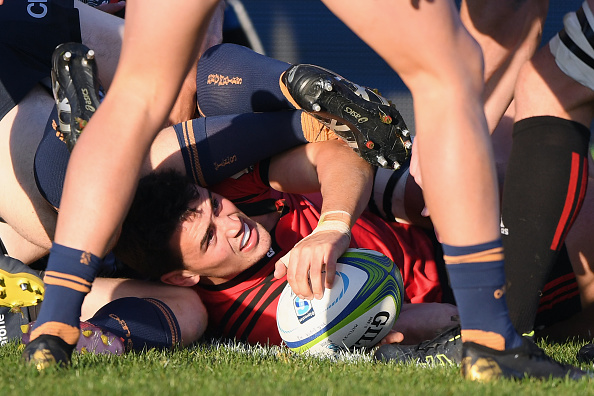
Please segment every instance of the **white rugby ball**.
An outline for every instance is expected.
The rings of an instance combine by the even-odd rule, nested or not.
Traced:
[[[403,296],[403,282],[399,269],[388,257],[376,251],[365,249],[349,249],[338,259],[335,280],[332,289],[326,289],[322,299],[318,300],[303,300],[296,296],[288,284],[282,292],[277,309],[277,326],[282,339],[291,350],[315,355],[333,355],[342,350],[349,350],[355,348],[370,348],[379,342],[391,329],[400,312]]]

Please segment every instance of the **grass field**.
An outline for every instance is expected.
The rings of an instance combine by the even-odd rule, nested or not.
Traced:
[[[50,369],[40,373],[34,368],[23,364],[20,359],[20,347],[13,343],[0,349],[0,395],[147,395],[277,395],[281,396],[338,395],[522,395],[594,395],[594,380],[574,382],[563,380],[531,380],[513,381],[501,380],[486,384],[463,381],[456,366],[430,368],[417,366],[376,363],[367,355],[360,353],[345,355],[333,360],[298,356],[284,348],[274,347],[270,348],[250,347],[230,343],[219,345],[201,345],[193,348],[174,351],[150,351],[119,356],[75,355],[69,369]],[[562,362],[576,364],[575,355],[579,345],[570,343],[565,345],[545,346],[546,351]]]

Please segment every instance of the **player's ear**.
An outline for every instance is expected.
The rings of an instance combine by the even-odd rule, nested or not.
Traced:
[[[164,283],[176,286],[190,287],[195,285],[199,282],[200,276],[190,271],[183,269],[185,270],[180,270],[172,271],[161,276],[160,280]]]

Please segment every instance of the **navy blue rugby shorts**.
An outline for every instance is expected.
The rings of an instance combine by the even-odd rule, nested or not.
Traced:
[[[78,11],[74,6],[74,0],[5,0],[0,9],[0,120],[17,104],[18,104],[37,83],[50,76],[51,64],[51,56],[56,46],[65,42],[81,42],[80,24]]]

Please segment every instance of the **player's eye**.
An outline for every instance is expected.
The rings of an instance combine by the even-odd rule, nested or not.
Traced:
[[[211,194],[211,198],[210,196],[212,210],[214,214],[218,214],[218,212],[220,208],[221,205],[219,200],[213,196]]]
[[[207,244],[210,245],[212,244],[215,238],[215,233],[214,226],[213,228],[212,226],[208,228],[206,240],[207,240]]]

